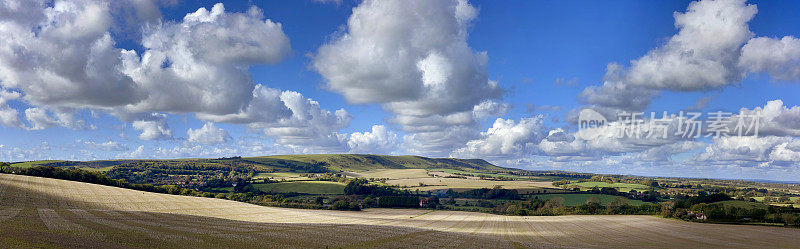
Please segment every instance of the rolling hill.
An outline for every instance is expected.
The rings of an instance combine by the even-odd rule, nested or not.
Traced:
[[[481,159],[434,158],[430,158],[418,156],[394,156],[380,155],[358,154],[312,154],[308,155],[285,155],[243,158],[243,160],[257,162],[266,165],[309,164],[321,165],[335,171],[362,171],[380,169],[427,169],[444,168],[461,169],[484,170],[503,170],[501,168]]]
[[[447,247],[460,248],[503,248],[520,247],[553,248],[576,247],[584,248],[599,247],[634,248],[655,247],[751,248],[755,247],[786,248],[795,247],[800,237],[800,229],[691,223],[648,216],[510,216],[466,212],[399,209],[370,209],[360,212],[292,209],[260,206],[219,199],[158,194],[78,182],[17,175],[0,174],[0,235],[0,244],[12,247],[172,248],[179,247],[205,248],[234,247],[308,248],[312,247],[391,248]]]
[[[73,167],[87,169],[102,169],[124,164],[139,162],[201,162],[211,164],[221,161],[241,161],[254,164],[263,168],[269,168],[281,171],[288,169],[306,169],[315,167],[322,168],[335,172],[348,171],[362,171],[380,169],[458,169],[491,171],[504,169],[481,159],[432,158],[417,156],[396,156],[361,154],[308,154],[306,155],[284,155],[257,157],[208,159],[176,159],[154,160],[141,159],[119,160],[79,161],[48,160],[21,162],[13,162],[10,166],[19,167],[44,166],[63,167]]]

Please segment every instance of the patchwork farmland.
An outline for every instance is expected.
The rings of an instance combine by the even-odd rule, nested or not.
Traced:
[[[538,247],[549,248],[576,247],[614,247],[631,248],[654,247],[714,247],[718,248],[795,247],[800,239],[800,229],[768,227],[692,223],[647,216],[504,216],[481,213],[400,209],[369,209],[359,212],[291,209],[260,206],[219,199],[159,194],[77,182],[27,176],[0,174],[0,240],[0,244],[12,247],[98,247],[111,248],[144,247],[166,248],[183,247],[205,248],[232,247],[287,247],[291,248],[328,247],[406,247],[411,248],[432,247],[486,248]]]

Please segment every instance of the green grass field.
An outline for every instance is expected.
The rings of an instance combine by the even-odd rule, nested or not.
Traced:
[[[109,166],[105,167],[98,168],[86,167],[80,167],[80,169],[87,170],[87,171],[104,172],[111,170],[114,166]]]
[[[761,196],[759,197],[751,197],[754,199],[760,202],[763,202],[765,198],[766,197]],[[792,196],[794,197],[789,197],[792,202],[797,202],[795,201],[800,200],[800,197]],[[777,200],[777,197],[776,198]]]
[[[783,203],[769,203],[769,205],[784,206],[788,206],[790,205],[796,208],[800,208],[800,204],[797,203],[798,200],[800,200],[800,197],[789,197],[792,203],[791,204]],[[766,197],[760,196],[762,197],[751,197],[754,199],[759,202],[763,202],[765,198]]]
[[[596,182],[581,182],[577,183],[571,183],[566,186],[577,186],[584,190],[593,188],[594,187],[602,188],[605,187],[612,187],[616,189],[621,192],[630,192],[630,190],[644,191],[649,189],[649,187],[641,184],[623,183],[618,183]]]
[[[593,197],[598,197],[603,205],[607,205],[620,196],[607,195],[599,194],[544,194],[540,195],[533,195],[541,199],[548,200],[556,197],[560,197],[564,199],[564,206],[577,206],[584,203],[588,200]],[[644,204],[645,202],[638,200],[632,200],[628,199],[628,204],[632,205],[637,206]]]
[[[41,166],[49,163],[66,162],[62,160],[40,160],[36,161],[32,161],[13,163],[9,165],[13,167],[23,168],[27,168],[37,166]],[[105,172],[112,169],[113,167],[114,166],[98,167],[76,166],[72,166],[74,167],[85,170],[89,171],[100,172]]]
[[[760,209],[766,209],[767,205],[762,203],[756,202],[750,202],[739,200],[728,200],[726,201],[714,202],[714,204],[722,204],[726,207],[731,207],[744,208],[751,209],[755,208]]]
[[[289,193],[293,192],[295,193],[318,194],[343,194],[345,185],[337,182],[321,181],[294,181],[290,182],[270,183],[253,184],[254,187],[262,191],[277,193]]]
[[[481,175],[489,177],[497,177],[495,178],[503,177],[507,177],[516,180],[520,180],[543,181],[548,179],[541,177],[518,176],[514,175],[503,174],[489,173],[484,173],[472,172],[454,169],[434,169],[430,171],[439,171],[452,174],[471,174],[477,176],[481,176]]]
[[[60,162],[64,162],[61,160],[40,160],[38,161],[30,161],[24,162],[12,163],[10,166],[14,167],[25,168],[36,166],[38,166],[49,163]]]
[[[270,178],[279,180],[281,179],[289,181],[307,180],[311,179],[300,175],[303,173],[287,172],[275,172],[273,173],[259,173],[257,174],[252,178],[257,179],[261,179]]]

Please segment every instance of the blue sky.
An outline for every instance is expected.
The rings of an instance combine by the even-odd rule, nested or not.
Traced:
[[[484,158],[498,165],[531,169],[554,169],[604,173],[796,180],[800,173],[800,43],[800,3],[792,1],[450,1],[224,1],[220,2],[186,1],[95,2],[58,0],[0,7],[0,22],[11,27],[0,32],[0,102],[0,161],[51,159],[85,160],[127,158],[174,158],[316,153],[418,154],[423,156]],[[724,112],[757,111],[766,113],[760,137],[638,139],[605,137],[595,142],[577,136],[578,111],[589,108],[601,112],[613,123],[617,112]]]

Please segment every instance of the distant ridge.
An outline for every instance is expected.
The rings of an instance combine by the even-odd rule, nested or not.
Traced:
[[[242,158],[244,160],[255,162],[265,165],[273,165],[279,167],[287,163],[293,163],[312,164],[322,166],[335,171],[365,170],[382,169],[401,169],[405,168],[414,169],[424,169],[445,168],[487,170],[502,170],[505,169],[494,165],[482,159],[435,158],[408,155],[400,156],[377,155],[371,154],[309,154],[305,155],[284,155]]]
[[[51,160],[20,162],[11,163],[12,166],[22,167],[37,166],[92,168],[102,168],[140,161],[208,161],[231,160],[240,160],[268,168],[302,168],[307,169],[318,168],[325,168],[329,171],[360,171],[380,169],[439,169],[443,168],[460,169],[485,170],[491,171],[500,170],[508,170],[492,164],[482,159],[436,158],[409,155],[397,156],[366,154],[303,154],[301,155],[281,155],[257,157],[245,157],[183,159],[130,159],[86,161],[73,161]]]

